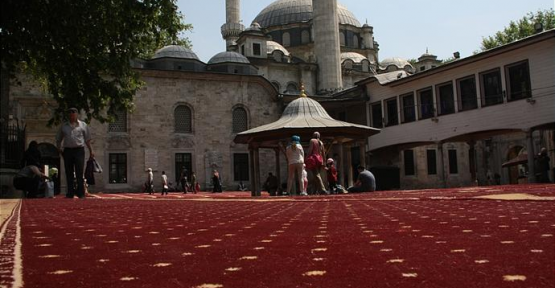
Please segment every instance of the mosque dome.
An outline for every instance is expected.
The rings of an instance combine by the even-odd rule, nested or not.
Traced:
[[[231,51],[227,51],[225,52],[221,52],[217,54],[210,59],[207,64],[231,63],[250,64],[249,60],[244,56],[236,52]]]
[[[162,48],[156,51],[152,59],[165,58],[173,58],[190,59],[199,60],[198,56],[191,50],[190,49],[183,46],[175,45],[170,45]]]
[[[342,62],[346,60],[351,60],[355,63],[360,63],[364,60],[368,60],[366,57],[358,53],[354,52],[343,52],[345,53],[341,53],[341,62]]]
[[[290,55],[289,51],[280,44],[274,41],[267,41],[267,54],[270,54],[277,50],[282,52],[284,55],[288,56]]]
[[[261,27],[265,28],[273,26],[277,26],[295,23],[306,22],[312,20],[313,14],[312,0],[278,0],[269,5],[260,12],[253,21],[259,23]],[[361,25],[352,12],[351,12],[344,6],[338,3],[338,9],[337,11],[339,20],[339,24],[345,24],[360,27]]]
[[[380,65],[381,69],[388,70],[393,70],[389,67],[397,68],[394,70],[400,69],[398,70],[407,70],[408,72],[412,72],[414,68],[407,60],[402,58],[397,57],[393,57],[391,58],[387,58],[380,62]]]

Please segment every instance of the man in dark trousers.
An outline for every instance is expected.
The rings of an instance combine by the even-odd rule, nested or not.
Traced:
[[[91,134],[88,126],[85,122],[78,120],[78,109],[74,108],[70,108],[68,111],[68,121],[62,124],[57,134],[56,139],[58,150],[62,155],[64,160],[64,164],[67,183],[67,189],[66,198],[74,198],[74,194],[80,198],[85,198],[84,181],[85,146],[89,149],[90,158],[94,158],[94,154],[91,145]],[[77,182],[76,191],[73,183]]]

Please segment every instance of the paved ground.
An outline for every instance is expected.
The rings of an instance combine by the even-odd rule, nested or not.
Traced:
[[[52,199],[2,200],[0,239],[0,287],[289,287],[555,287],[555,185],[519,185],[426,190],[394,191],[349,195],[294,197],[250,197],[250,193],[237,192],[186,194],[173,193],[168,196],[137,194],[95,194],[85,200],[56,198]]]

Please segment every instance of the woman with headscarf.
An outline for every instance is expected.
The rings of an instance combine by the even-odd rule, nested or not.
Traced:
[[[322,167],[323,167],[324,151],[323,143],[320,139],[320,132],[314,132],[311,140],[310,141],[306,159],[305,160],[308,176],[309,183],[309,187],[312,187],[313,194],[327,194],[322,180],[320,174]]]
[[[304,160],[304,151],[300,143],[300,137],[295,135],[292,138],[290,145],[286,149],[286,153],[288,164],[288,171],[287,192],[290,196],[294,194],[292,193],[295,181],[295,176],[297,179],[297,184],[298,189],[294,191],[299,192],[304,190],[303,188],[302,175]],[[307,193],[301,192],[300,195],[305,195]]]
[[[23,167],[31,165],[33,166],[40,167],[41,165],[41,154],[38,148],[38,143],[35,141],[31,141],[29,144],[28,148],[24,153],[24,154],[21,165]]]

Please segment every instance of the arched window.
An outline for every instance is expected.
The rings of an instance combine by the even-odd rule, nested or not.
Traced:
[[[340,32],[339,34],[340,40],[340,46],[345,46],[345,36],[344,32]]]
[[[232,125],[233,133],[238,133],[244,131],[248,129],[248,124],[247,113],[245,109],[241,107],[238,107],[233,110],[233,121]]]
[[[289,93],[295,93],[299,91],[297,85],[295,83],[291,82],[290,84],[289,82],[286,88],[286,91],[284,92]]]
[[[188,106],[184,105],[180,105],[175,108],[174,114],[175,124],[174,122],[175,128],[175,132],[180,133],[192,133],[192,115],[191,110]]]
[[[353,38],[353,44],[354,48],[359,48],[359,39],[357,35],[354,35]]]
[[[302,44],[306,44],[310,42],[310,35],[308,31],[307,30],[303,30],[301,34],[301,42]]]
[[[119,110],[121,111],[116,111],[114,114],[115,118],[114,122],[109,123],[108,131],[111,132],[127,132],[127,112],[123,110]]]
[[[290,46],[291,44],[290,33],[286,32],[284,32],[282,38],[283,42],[283,46],[286,47]]]
[[[280,87],[281,87],[279,83],[280,82],[274,81],[271,82],[274,87],[275,87],[278,92],[280,91]]]

